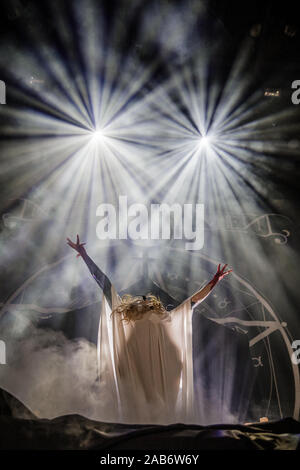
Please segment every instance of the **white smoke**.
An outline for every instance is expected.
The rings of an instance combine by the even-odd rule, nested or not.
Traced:
[[[96,346],[84,339],[72,340],[67,339],[62,333],[49,330],[40,329],[30,325],[21,339],[17,340],[12,337],[7,336],[5,340],[9,352],[7,364],[0,367],[0,387],[8,391],[20,400],[39,418],[53,418],[58,416],[76,413],[91,418],[103,421],[112,421],[110,412],[111,408],[108,404],[109,398],[101,388],[97,376]],[[18,414],[16,409],[14,415]]]

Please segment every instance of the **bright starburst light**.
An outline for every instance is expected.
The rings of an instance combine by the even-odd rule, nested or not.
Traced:
[[[97,129],[92,132],[92,140],[95,142],[99,143],[103,143],[107,137],[103,129]]]

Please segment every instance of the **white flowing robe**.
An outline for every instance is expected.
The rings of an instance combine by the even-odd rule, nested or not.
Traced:
[[[163,317],[150,311],[144,315],[142,319],[128,323],[122,321],[118,315],[111,315],[111,311],[120,304],[120,298],[112,285],[111,289],[112,299],[112,309],[103,295],[102,308],[99,325],[97,350],[98,356],[98,368],[101,387],[105,387],[105,393],[109,398],[110,414],[114,422],[142,424],[167,424],[179,422],[190,423],[196,422],[194,400],[192,341],[192,310],[191,297]]]

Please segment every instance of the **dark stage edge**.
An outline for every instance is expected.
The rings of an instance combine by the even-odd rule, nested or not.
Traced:
[[[92,450],[110,452],[125,450],[149,451],[216,450],[300,450],[300,422],[291,418],[287,418],[277,422],[257,423],[246,426],[227,424],[206,426],[175,424],[165,426],[157,425],[133,425],[97,422],[78,415],[71,415],[63,416],[50,420],[36,418],[22,403],[6,391],[0,389],[0,450]],[[14,417],[16,412],[23,419]]]

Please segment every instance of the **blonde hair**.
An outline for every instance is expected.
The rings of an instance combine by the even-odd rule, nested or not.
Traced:
[[[162,303],[159,298],[152,294],[148,294],[145,301],[141,296],[134,296],[127,294],[123,295],[121,300],[121,304],[112,311],[111,315],[118,314],[121,318],[121,320],[127,323],[141,319],[145,313],[151,310],[158,315],[165,315],[166,311]]]

